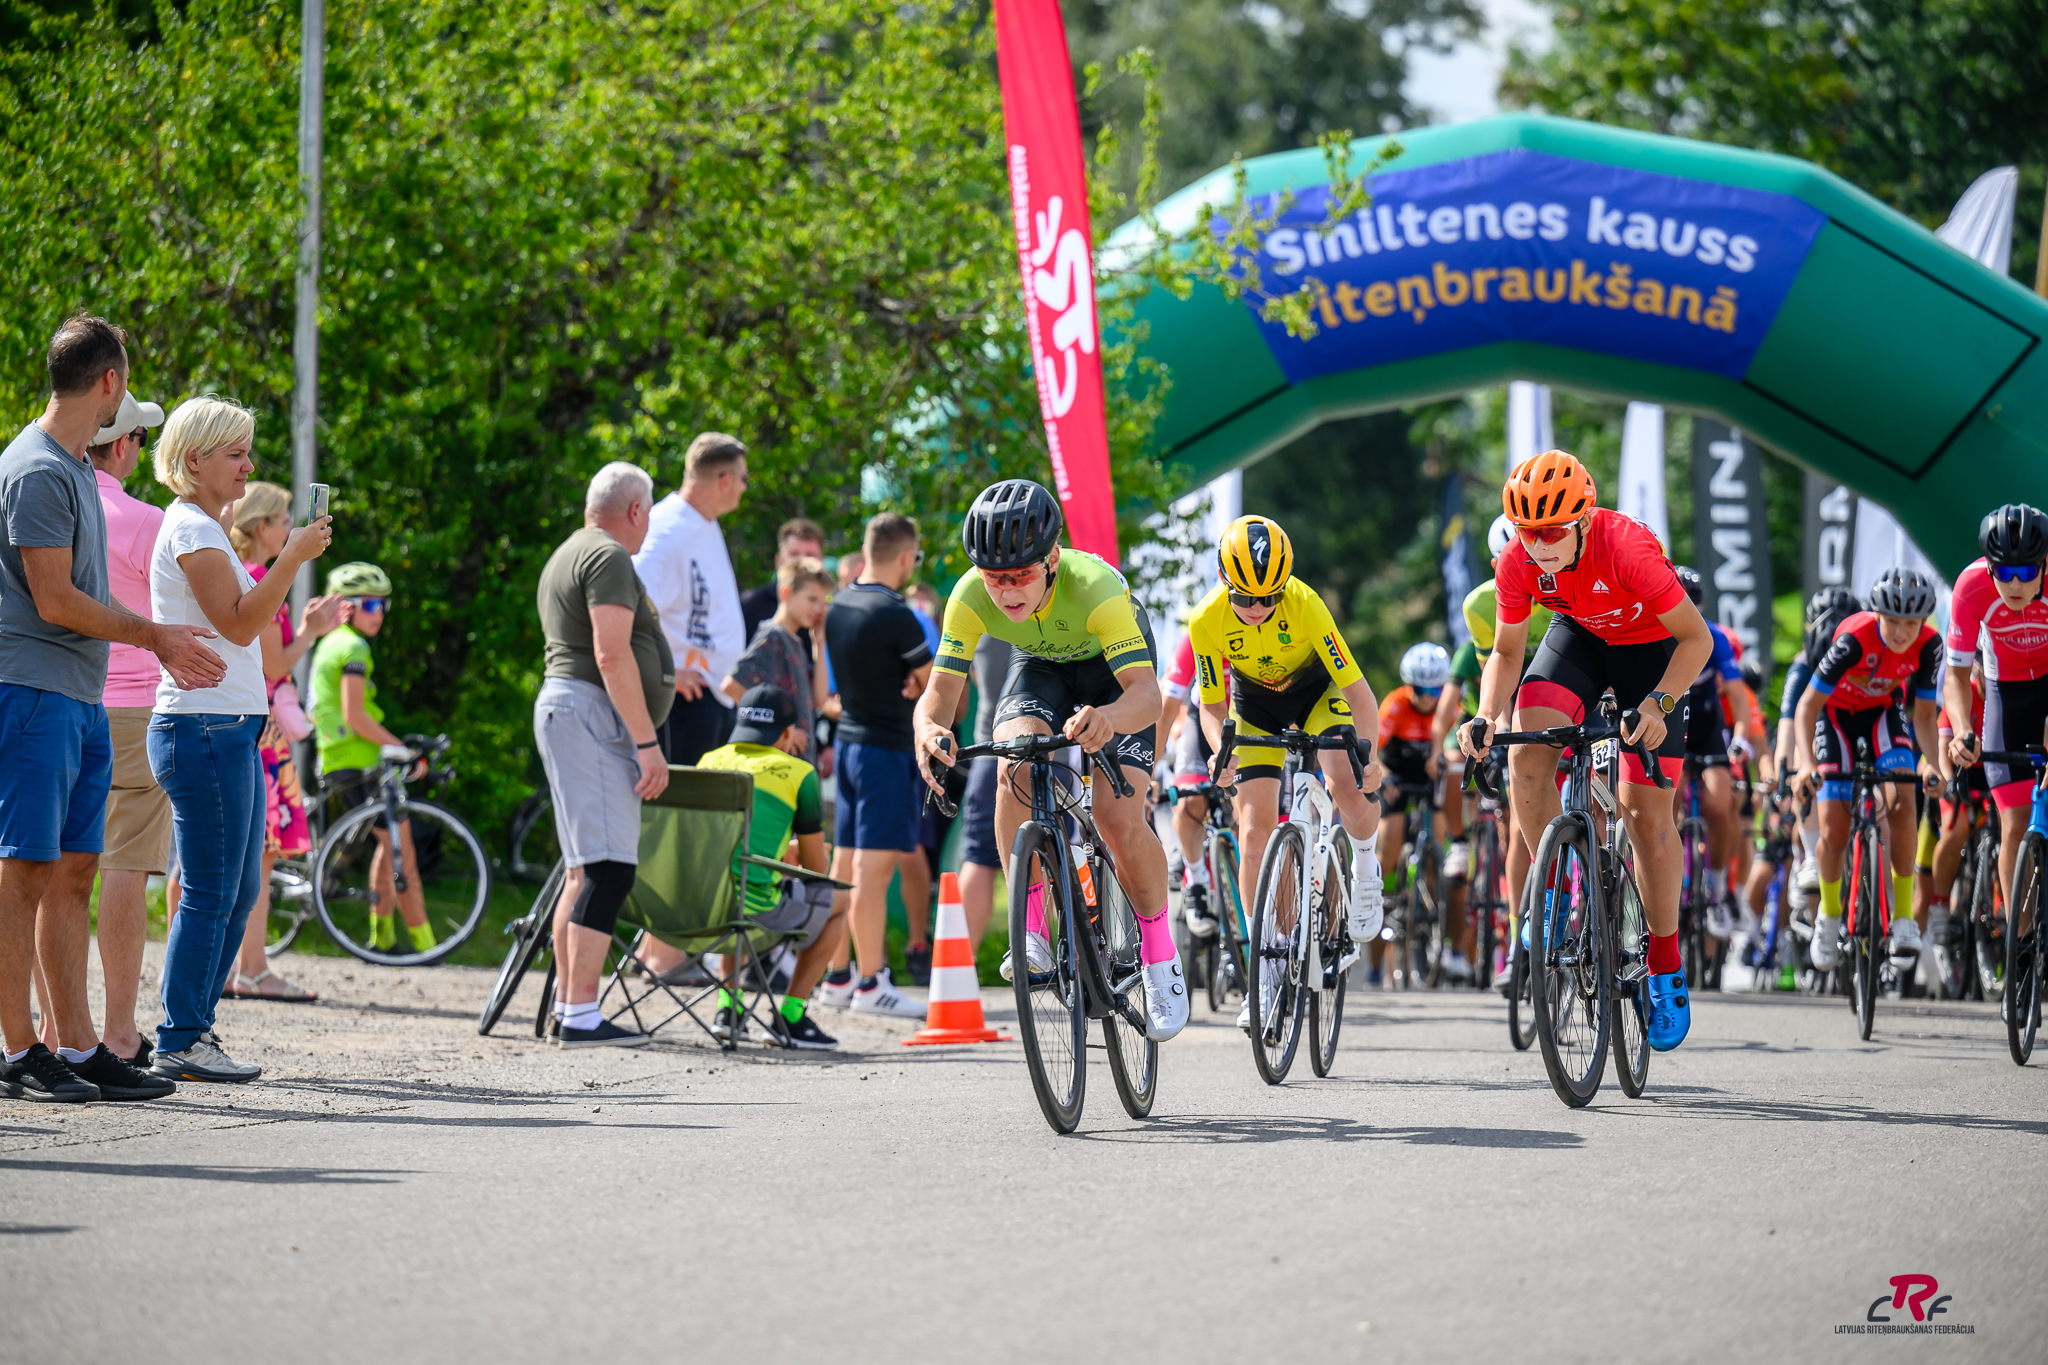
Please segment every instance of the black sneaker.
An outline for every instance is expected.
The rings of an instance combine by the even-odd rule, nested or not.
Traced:
[[[595,1029],[578,1029],[566,1026],[560,1027],[556,1037],[556,1047],[563,1049],[576,1049],[598,1047],[637,1047],[646,1045],[652,1039],[646,1034],[633,1032],[623,1028],[610,1021],[602,1021]]]
[[[823,1031],[806,1012],[792,1023],[785,1017],[781,1019],[778,1040],[786,1047],[799,1050],[836,1050],[839,1041]]]
[[[101,1099],[108,1101],[146,1101],[164,1098],[176,1092],[177,1084],[168,1077],[140,1070],[101,1044],[87,1060],[72,1068],[78,1077],[98,1087]]]
[[[102,1096],[98,1086],[80,1077],[60,1058],[40,1042],[35,1042],[18,1062],[8,1063],[0,1073],[0,1096],[40,1102],[85,1103],[99,1100]]]
[[[919,987],[929,987],[932,968],[931,963],[932,955],[930,945],[928,943],[905,948],[905,961],[907,972],[913,984]]]
[[[745,1014],[731,1006],[721,1006],[716,1012],[711,1030],[712,1035],[720,1041],[737,1043],[747,1038],[748,1030]]]

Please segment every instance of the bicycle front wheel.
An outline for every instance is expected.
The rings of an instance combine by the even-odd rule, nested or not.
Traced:
[[[480,1035],[488,1035],[515,996],[524,976],[542,952],[551,946],[553,917],[566,877],[566,868],[558,861],[527,915],[506,927],[511,942],[492,989],[479,1015],[477,1030]]]
[[[1349,941],[1347,932],[1349,841],[1340,831],[1333,861],[1325,870],[1325,890],[1321,904],[1315,906],[1311,924],[1320,935],[1319,981],[1314,982],[1309,1001],[1310,1059],[1315,1076],[1327,1077],[1332,1070],[1342,1023],[1348,971],[1338,969]]]
[[[1306,1002],[1306,906],[1301,902],[1304,878],[1304,842],[1300,826],[1291,822],[1276,829],[1263,858],[1256,890],[1250,940],[1251,973],[1248,986],[1252,1048],[1259,1075],[1270,1085],[1281,1084],[1290,1069],[1299,1043]]]
[[[267,958],[274,958],[289,949],[307,921],[314,917],[310,876],[306,862],[297,858],[281,859],[273,863],[270,881],[270,897],[264,950]]]
[[[2044,843],[2040,836],[2030,831],[2024,838],[2015,866],[2013,892],[2006,905],[2005,966],[2002,999],[2010,1053],[2017,1065],[2028,1065],[2039,1024],[2044,956],[2043,933],[2044,881],[2048,881]]]
[[[1884,885],[1883,850],[1875,830],[1867,830],[1856,839],[1855,913],[1856,923],[1851,939],[1852,968],[1850,980],[1852,1007],[1855,1013],[1859,1037],[1867,1042],[1872,1032],[1883,949]]]
[[[1564,815],[1547,826],[1534,860],[1530,957],[1537,1037],[1555,1093],[1570,1107],[1582,1107],[1597,1093],[1610,1042],[1612,959],[1604,918],[1598,911],[1597,875],[1588,855],[1583,824]]]
[[[1053,839],[1042,826],[1029,821],[1019,828],[1013,847],[1008,886],[1013,986],[1019,1029],[1034,1092],[1046,1120],[1058,1134],[1071,1133],[1078,1125],[1084,1105],[1087,1013],[1074,942],[1075,923],[1068,879],[1058,875],[1059,862]],[[1051,950],[1051,969],[1040,972],[1030,970],[1025,948],[1028,932],[1028,895],[1034,863],[1044,880],[1045,931]]]
[[[1651,1051],[1647,1036],[1647,920],[1630,864],[1624,859],[1615,877],[1615,902],[1610,909],[1613,931],[1613,953],[1617,968],[1614,979],[1612,1041],[1615,1076],[1625,1095],[1638,1099],[1645,1090]]]
[[[1141,964],[1139,927],[1130,902],[1108,862],[1098,860],[1092,865],[1093,881],[1102,904],[1105,954],[1103,965],[1112,1000],[1141,1019],[1147,1016]],[[1156,1096],[1158,1076],[1158,1044],[1121,1014],[1113,1012],[1102,1018],[1102,1033],[1113,1082],[1126,1113],[1134,1119],[1148,1119]]]
[[[480,921],[490,894],[490,873],[480,840],[457,816],[431,803],[407,799],[399,803],[395,838],[383,803],[376,799],[343,816],[323,837],[314,860],[313,907],[335,944],[364,961],[390,966],[423,966],[441,961],[468,939]],[[432,940],[424,949],[413,945],[414,915]],[[407,886],[400,892],[395,882],[401,869]]]

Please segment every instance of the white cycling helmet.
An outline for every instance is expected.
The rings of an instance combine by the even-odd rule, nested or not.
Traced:
[[[1513,522],[1504,514],[1495,519],[1488,532],[1487,541],[1489,559],[1497,559],[1505,552],[1515,538],[1515,527]]]
[[[1429,641],[1412,646],[1404,655],[1400,663],[1399,672],[1402,682],[1408,686],[1425,689],[1440,689],[1448,682],[1450,661],[1447,651],[1440,645]]]

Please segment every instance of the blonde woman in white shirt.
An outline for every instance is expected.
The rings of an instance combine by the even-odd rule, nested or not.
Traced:
[[[229,401],[210,396],[186,401],[171,414],[153,454],[156,477],[178,495],[166,512],[150,564],[152,606],[159,621],[212,627],[227,674],[218,687],[187,692],[165,671],[146,741],[153,774],[170,798],[184,893],[169,937],[160,990],[166,1022],[159,1028],[154,1070],[175,1079],[217,1083],[252,1081],[261,1069],[226,1056],[213,1032],[214,1011],[236,959],[247,917],[258,900],[267,817],[266,788],[257,745],[270,712],[259,639],[283,603],[299,566],[323,554],[330,541],[329,518],[291,532],[271,572],[258,584],[243,566],[223,522],[253,473],[254,414]]]

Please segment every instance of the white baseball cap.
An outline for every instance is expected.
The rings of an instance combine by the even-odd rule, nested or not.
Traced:
[[[113,423],[97,432],[89,444],[98,445],[109,443],[138,429],[160,427],[165,423],[165,411],[156,403],[138,400],[130,393],[125,394],[121,406]]]

